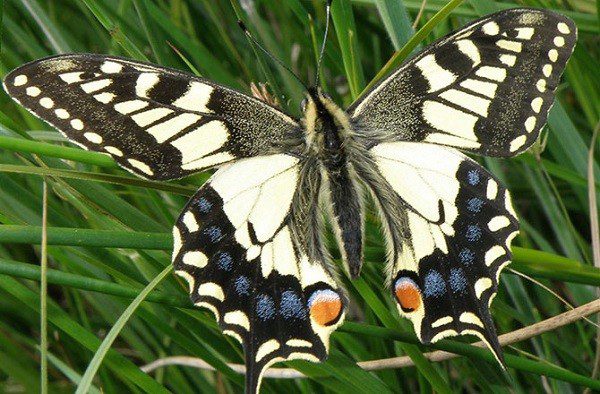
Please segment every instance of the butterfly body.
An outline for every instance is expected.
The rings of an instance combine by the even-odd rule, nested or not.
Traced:
[[[248,392],[257,392],[263,371],[274,362],[296,359],[323,361],[327,355],[330,334],[343,322],[347,303],[323,239],[323,207],[328,211],[349,276],[358,277],[362,263],[365,202],[362,195],[369,193],[380,218],[387,252],[387,278],[400,315],[411,319],[419,339],[426,344],[453,335],[472,334],[485,341],[501,363],[502,355],[489,307],[497,291],[500,272],[511,260],[510,244],[518,232],[518,220],[508,192],[494,176],[459,150],[492,156],[513,156],[526,150],[538,137],[552,105],[555,90],[576,41],[576,27],[572,20],[552,12],[529,9],[511,9],[484,17],[431,44],[385,78],[344,111],[317,87],[308,91],[301,122],[259,100],[210,81],[164,67],[107,55],[77,54],[49,57],[19,67],[6,76],[3,87],[12,98],[82,147],[108,154],[130,172],[154,180],[174,179],[211,168],[219,168],[188,202],[173,227],[173,266],[187,285],[192,302],[213,312],[223,332],[239,341],[245,349]]]
[[[362,199],[362,188],[357,178],[353,162],[360,148],[355,138],[356,133],[352,129],[349,117],[329,96],[324,94],[318,88],[308,93],[306,103],[304,107],[304,122],[309,154],[313,154],[319,164],[319,170],[324,181],[324,194],[328,203],[333,219],[333,225],[337,236],[344,263],[348,268],[350,275],[354,278],[358,276],[362,262],[364,209]]]

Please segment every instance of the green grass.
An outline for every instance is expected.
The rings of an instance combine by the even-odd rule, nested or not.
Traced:
[[[72,392],[77,388],[94,392],[240,392],[244,380],[226,364],[243,362],[241,348],[231,339],[222,335],[210,313],[191,307],[184,285],[166,271],[170,264],[171,226],[187,199],[209,174],[201,174],[173,183],[146,182],[129,175],[106,156],[75,148],[0,92],[0,392],[37,392],[44,386],[51,392]],[[61,52],[112,53],[194,72],[221,83],[248,92],[250,82],[268,82],[285,109],[297,114],[302,91],[291,77],[256,52],[236,25],[236,11],[260,42],[310,83],[314,76],[315,55],[324,27],[324,2],[319,0],[256,1],[162,0],[7,0],[3,1],[0,76],[22,63]],[[568,66],[543,137],[546,143],[515,159],[481,161],[510,188],[523,230],[515,242],[514,270],[532,277],[537,283],[506,271],[492,311],[500,333],[508,332],[569,310],[556,294],[576,306],[596,299],[600,270],[594,267],[589,218],[598,212],[588,205],[588,149],[600,116],[600,59],[598,6],[594,0],[520,0],[518,4],[558,10],[573,18],[580,28],[579,44]],[[440,392],[461,390],[499,392],[580,392],[585,386],[600,390],[600,381],[591,377],[596,355],[596,327],[584,319],[506,348],[509,379],[494,365],[491,353],[468,346],[464,340],[443,341],[433,347],[419,346],[410,324],[398,316],[388,290],[383,285],[383,248],[375,220],[368,219],[366,264],[360,280],[343,282],[353,302],[348,322],[332,336],[331,357],[324,365],[295,361],[287,364],[307,375],[309,379],[265,380],[263,392]],[[376,76],[390,70],[417,49],[478,16],[511,7],[516,3],[486,0],[456,1],[428,0],[416,30],[411,26],[421,5],[421,0],[334,0],[332,29],[325,53],[322,83],[340,104],[349,105]],[[138,366],[172,355],[198,356],[219,372],[172,366],[146,375]],[[364,373],[355,362],[409,354],[417,366]],[[43,181],[48,185],[47,295],[40,296]],[[429,362],[421,354],[434,348],[452,351],[465,357],[438,363]],[[48,348],[41,353],[41,297],[45,298]],[[42,357],[48,361],[48,383],[41,373]],[[596,183],[600,179],[599,156],[596,152],[594,163]]]

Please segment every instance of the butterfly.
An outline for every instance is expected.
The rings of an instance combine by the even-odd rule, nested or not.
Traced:
[[[130,172],[153,181],[175,179],[212,168],[219,168],[186,204],[173,229],[173,263],[177,274],[187,282],[192,302],[213,312],[223,332],[237,339],[245,348],[247,392],[258,392],[263,371],[274,362],[296,359],[320,362],[327,357],[330,335],[344,320],[348,301],[337,280],[324,240],[323,208],[327,208],[344,264],[352,279],[359,276],[363,258],[365,195],[370,195],[379,213],[387,248],[387,271],[392,295],[401,315],[410,319],[420,340],[426,344],[454,335],[474,334],[484,341],[502,364],[502,354],[489,307],[497,291],[500,272],[511,259],[510,243],[518,232],[518,222],[509,193],[494,176],[462,152],[505,158],[522,153],[536,141],[554,99],[554,92],[576,42],[576,25],[568,18],[546,10],[510,9],[478,19],[427,47],[374,86],[344,111],[321,88],[308,88],[299,120],[264,102],[207,80],[172,69],[112,56],[92,54],[70,54],[41,59],[14,69],[4,79],[4,89],[13,99],[85,149],[107,153]]]

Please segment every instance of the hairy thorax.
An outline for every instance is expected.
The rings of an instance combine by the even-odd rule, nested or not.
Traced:
[[[341,167],[345,165],[347,161],[347,149],[351,144],[350,137],[352,133],[348,115],[328,97],[318,92],[308,98],[304,110],[304,121],[308,154],[316,156],[328,172],[333,171],[339,171]]]

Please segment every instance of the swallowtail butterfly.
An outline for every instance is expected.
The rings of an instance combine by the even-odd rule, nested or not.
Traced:
[[[484,17],[433,43],[389,75],[344,111],[318,88],[308,89],[301,121],[259,100],[204,79],[175,70],[107,55],[74,54],[49,57],[21,66],[7,75],[3,84],[10,97],[84,148],[109,154],[124,168],[144,178],[159,180],[174,179],[215,167],[220,167],[187,203],[174,227],[173,263],[177,274],[187,281],[193,304],[212,310],[223,332],[242,342],[246,356],[248,392],[257,392],[263,371],[274,362],[295,359],[319,361],[327,357],[330,334],[343,322],[347,302],[331,268],[322,237],[321,207],[328,206],[343,260],[352,278],[360,274],[363,248],[364,193],[370,193],[377,206],[387,240],[389,281],[400,314],[410,319],[420,340],[426,344],[453,335],[473,334],[485,341],[501,363],[502,355],[488,307],[496,293],[500,271],[511,259],[510,244],[519,227],[508,191],[488,171],[459,151],[501,157],[516,156],[533,144],[545,124],[558,82],[576,42],[576,25],[568,18],[551,12],[532,9],[511,9]]]

